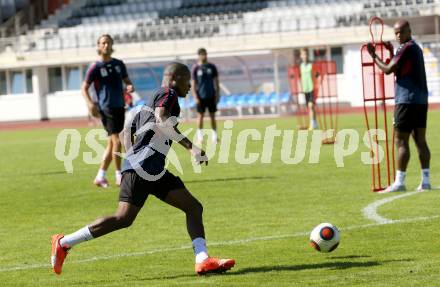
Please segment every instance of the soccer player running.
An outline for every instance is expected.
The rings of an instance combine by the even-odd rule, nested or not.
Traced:
[[[373,44],[368,44],[368,50],[378,67],[387,74],[394,73],[396,77],[395,94],[394,128],[395,128],[396,144],[398,150],[397,169],[395,182],[382,192],[406,191],[405,183],[406,171],[410,156],[409,141],[410,136],[412,136],[416,144],[422,171],[422,179],[420,184],[417,189],[419,191],[431,189],[429,168],[430,164],[430,152],[426,140],[426,128],[428,104],[428,93],[423,53],[421,49],[411,36],[411,31],[409,22],[405,20],[398,20],[394,26],[394,31],[396,38],[400,45],[391,61],[387,64],[377,57]],[[386,43],[387,47],[393,55],[391,43]]]
[[[213,136],[212,140],[215,144],[218,140],[215,114],[217,110],[217,105],[220,98],[220,91],[218,71],[215,65],[208,62],[207,53],[206,49],[200,48],[198,51],[198,61],[192,70],[192,93],[197,105],[198,120],[197,140],[199,145],[203,143],[203,135],[202,131],[203,127],[204,114],[207,108],[208,109],[211,122],[211,126],[213,130]]]
[[[300,84],[302,89],[301,89],[305,96],[306,106],[307,104],[309,115],[309,130],[317,129],[318,125],[316,120],[315,103],[314,91],[313,72],[313,64],[309,61],[309,57],[308,50],[304,48],[300,50],[300,57],[302,61],[300,65],[300,69],[301,79]]]
[[[220,259],[208,256],[202,215],[203,208],[200,202],[188,191],[179,177],[173,175],[165,169],[165,159],[172,142],[171,138],[179,138],[179,143],[191,153],[199,164],[208,162],[204,151],[194,146],[191,141],[181,134],[177,128],[176,117],[181,113],[177,97],[185,97],[190,88],[191,73],[187,67],[180,63],[172,62],[165,67],[162,87],[156,90],[149,102],[135,116],[131,124],[126,126],[124,133],[124,142],[129,141],[127,155],[125,161],[119,199],[119,205],[114,215],[103,217],[69,235],[56,234],[52,236],[52,246],[51,263],[55,273],[61,274],[63,263],[69,249],[82,242],[94,239],[120,229],[129,227],[133,222],[150,194],[155,196],[164,202],[181,210],[186,214],[186,223],[188,232],[193,244],[195,255],[195,272],[200,275],[215,272],[223,272],[232,268],[235,264],[234,259]],[[133,135],[135,139],[133,144]]]
[[[94,117],[100,117],[103,125],[108,134],[107,146],[97,175],[94,180],[95,186],[107,188],[109,184],[105,176],[107,170],[113,158],[115,165],[115,181],[116,185],[120,185],[121,179],[121,159],[117,154],[121,152],[121,143],[119,138],[119,134],[123,129],[125,117],[123,81],[126,86],[125,92],[131,93],[135,90],[128,76],[125,64],[122,61],[112,57],[113,49],[113,38],[106,34],[99,37],[97,43],[97,51],[100,57],[88,70],[86,77],[81,89],[83,96],[86,101],[90,114]],[[92,84],[96,91],[98,102],[94,103],[88,89]]]

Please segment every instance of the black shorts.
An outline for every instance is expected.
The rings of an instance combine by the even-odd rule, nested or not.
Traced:
[[[397,131],[402,132],[410,133],[416,128],[426,128],[427,120],[427,116],[428,104],[396,104],[394,112],[394,127]]]
[[[215,113],[217,110],[217,102],[215,98],[209,98],[207,99],[200,99],[200,103],[198,104],[197,105],[197,112],[200,113],[204,113],[207,108],[210,113]]]
[[[135,171],[131,170],[123,173],[120,189],[119,200],[120,201],[129,203],[142,208],[150,193],[163,201],[171,190],[181,189],[185,188],[184,184],[180,178],[172,174],[166,170],[163,176],[159,179],[155,181],[149,181],[139,176]]]
[[[125,118],[125,108],[110,108],[106,109],[100,110],[101,120],[104,127],[108,134],[109,135],[114,134],[118,134],[123,130]]]
[[[305,97],[306,104],[308,105],[310,103],[315,103],[314,94],[313,90],[312,92],[304,93]]]

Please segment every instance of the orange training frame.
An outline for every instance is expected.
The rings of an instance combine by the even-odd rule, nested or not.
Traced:
[[[320,60],[314,62],[312,68],[314,79],[314,95],[316,104],[315,108],[320,130],[326,131],[333,131],[331,137],[324,138],[322,142],[325,144],[334,144],[337,130],[339,107],[337,88],[337,69],[335,61],[330,61]]]
[[[388,75],[378,68],[373,59],[368,52],[367,44],[364,44],[361,48],[362,77],[363,83],[363,95],[364,111],[370,149],[372,172],[372,183],[371,188],[373,192],[381,191],[391,184],[394,178],[395,170],[394,137],[394,130],[392,126],[392,115],[391,111],[387,110],[390,101],[394,100],[394,77],[392,74]],[[370,31],[377,56],[385,63],[389,63],[393,56],[393,52],[387,49],[382,40],[383,28],[383,21],[377,17],[370,18]],[[372,30],[372,26],[375,22],[381,25],[380,39],[375,39]],[[391,140],[388,132],[391,128]]]
[[[299,130],[307,129],[308,127],[307,119],[308,111],[304,105],[300,105],[299,100],[299,94],[303,92],[300,90],[299,81],[301,80],[300,69],[298,65],[292,64],[288,69],[288,79],[290,90],[291,95],[296,108],[295,114],[297,119],[297,126]]]

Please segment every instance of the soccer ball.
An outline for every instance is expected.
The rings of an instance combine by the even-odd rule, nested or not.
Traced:
[[[339,244],[340,240],[340,233],[337,227],[329,223],[321,223],[313,229],[310,235],[310,245],[315,249],[321,252],[331,252],[337,248]]]

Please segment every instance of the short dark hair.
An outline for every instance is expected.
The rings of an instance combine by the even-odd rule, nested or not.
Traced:
[[[100,41],[102,38],[108,38],[113,45],[114,43],[114,41],[111,35],[109,34],[103,34],[98,38],[97,43],[98,45]]]
[[[164,69],[164,76],[168,76],[173,77],[182,75],[187,73],[190,74],[190,72],[189,68],[185,64],[178,62],[171,62],[167,64]]]
[[[198,55],[205,54],[206,55],[207,54],[207,50],[204,48],[199,48],[197,52]]]

